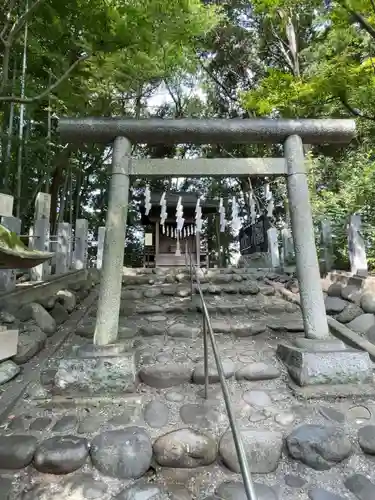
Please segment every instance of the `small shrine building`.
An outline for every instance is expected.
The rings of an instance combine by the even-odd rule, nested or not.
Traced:
[[[161,217],[161,203],[162,193],[150,193],[150,206],[147,211],[145,201],[141,205],[141,222],[145,230],[144,267],[185,267],[189,260],[189,253],[192,255],[192,264],[202,267],[209,267],[207,241],[202,240],[201,232],[196,230],[196,210],[198,199],[197,193],[179,192],[166,192],[165,197],[165,208],[167,213],[163,225]],[[210,214],[217,214],[217,202],[206,200],[200,200],[201,214],[202,220]],[[183,208],[183,215],[184,223],[181,231],[177,231],[177,223],[176,212],[179,199]]]

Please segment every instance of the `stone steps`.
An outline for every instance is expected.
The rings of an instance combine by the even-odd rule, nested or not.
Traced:
[[[245,496],[211,348],[209,348],[209,384],[208,399],[204,397],[202,318],[198,299],[176,295],[139,296],[131,299],[127,291],[154,290],[161,284],[124,286],[119,334],[121,346],[110,346],[97,351],[97,359],[105,366],[114,357],[132,358],[140,381],[133,393],[98,396],[52,396],[56,370],[62,359],[92,359],[93,350],[86,337],[93,336],[95,305],[64,348],[45,368],[42,375],[43,386],[35,386],[17,405],[0,433],[0,487],[13,479],[13,498],[19,498],[22,490],[24,500],[82,500],[97,498],[104,500],[243,500]],[[233,407],[253,472],[258,500],[369,500],[357,492],[375,486],[375,474],[371,458],[373,427],[367,430],[366,425],[375,425],[375,401],[346,398],[329,404],[323,400],[308,401],[297,399],[288,388],[286,368],[276,357],[277,344],[303,337],[300,309],[276,296],[259,292],[255,295],[205,294]],[[16,457],[18,461],[14,470],[6,469]],[[179,288],[190,288],[184,282]]]

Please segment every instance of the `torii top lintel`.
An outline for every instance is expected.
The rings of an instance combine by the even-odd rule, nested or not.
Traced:
[[[299,135],[305,144],[311,144],[348,143],[354,138],[356,130],[355,121],[350,119],[154,119],[134,119],[115,117],[87,117],[85,118],[61,118],[58,122],[58,131],[63,141],[74,143],[110,143],[117,137],[125,137],[134,143],[163,144],[189,143],[198,144],[213,144],[282,143],[290,136]]]

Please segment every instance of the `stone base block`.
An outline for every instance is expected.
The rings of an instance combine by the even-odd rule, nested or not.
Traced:
[[[347,350],[347,346],[342,341],[335,339],[330,340],[326,341],[322,340],[310,339],[302,337],[294,339],[293,344],[295,347],[306,350],[310,352],[333,351],[338,351]]]
[[[130,349],[133,347],[133,339],[129,342],[124,342],[113,344],[106,345],[102,346],[91,343],[85,344],[78,347],[73,348],[73,355],[80,358],[92,358],[122,356]]]
[[[56,395],[83,396],[117,395],[135,392],[138,384],[138,380],[134,353],[121,353],[121,355],[69,358],[60,360],[51,392]]]
[[[297,385],[301,387],[320,385],[363,384],[373,382],[372,368],[372,364],[368,353],[349,348],[344,350],[322,350],[304,349],[282,343],[277,347],[277,355],[286,367],[290,376]]]
[[[295,397],[302,399],[320,399],[337,401],[338,398],[342,398],[371,399],[375,398],[375,386],[372,384],[347,384],[327,385],[329,384],[321,385],[313,385],[306,387],[301,387],[296,384],[290,379],[288,385]]]

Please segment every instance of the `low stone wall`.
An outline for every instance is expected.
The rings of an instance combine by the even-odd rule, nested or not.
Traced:
[[[10,358],[0,362],[0,385],[4,384],[18,375],[21,371],[21,367],[39,353],[45,346],[48,340],[69,318],[79,303],[89,295],[91,289],[97,282],[97,272],[86,272],[74,276],[76,281],[72,282],[71,277],[61,280],[55,280],[51,283],[42,283],[37,292],[25,289],[24,293],[18,290],[11,299],[2,302],[0,313],[0,327],[16,332],[18,337],[17,353]]]
[[[322,288],[325,295],[325,305],[327,314],[346,327],[371,343],[375,345],[375,279],[373,276],[365,278],[358,276],[353,276],[349,273],[344,273],[334,272],[328,274],[322,281]],[[299,293],[298,281],[295,277],[288,275],[279,276],[272,274],[266,276],[272,281],[280,283],[288,290],[295,294]]]
[[[267,252],[262,252],[257,253],[246,255],[241,255],[237,265],[240,268],[268,268],[272,267],[270,256]]]

